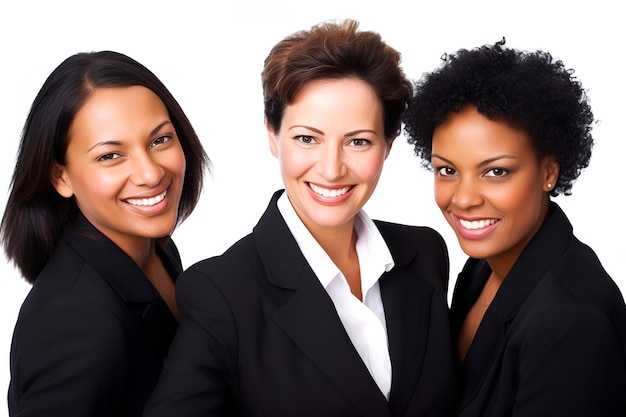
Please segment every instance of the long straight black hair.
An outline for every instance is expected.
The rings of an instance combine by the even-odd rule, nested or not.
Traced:
[[[165,105],[178,136],[186,159],[186,169],[178,216],[178,224],[187,218],[197,204],[203,184],[204,170],[210,166],[210,162],[192,126],[179,104],[157,76],[140,63],[121,53],[110,51],[78,53],[67,58],[49,75],[33,102],[23,129],[6,208],[0,226],[0,236],[7,257],[17,265],[25,279],[32,283],[49,259],[62,231],[72,223],[79,210],[73,198],[64,198],[57,193],[51,182],[51,173],[54,162],[64,166],[69,139],[69,131],[75,115],[95,89],[134,86],[143,86],[154,92]]]

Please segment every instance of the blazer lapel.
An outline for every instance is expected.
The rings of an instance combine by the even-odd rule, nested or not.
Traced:
[[[417,249],[413,248],[406,242],[395,242],[394,236],[389,234],[379,225],[381,231],[394,257],[395,267],[380,278],[380,286],[386,318],[389,348],[392,365],[392,386],[389,403],[394,415],[400,415],[402,411],[413,394],[422,368],[429,328],[431,304],[433,289],[428,283],[418,279],[409,271],[405,267],[413,261],[418,255]]]
[[[389,411],[386,399],[378,388],[351,342],[337,314],[333,303],[301,253],[295,240],[288,229],[276,205],[276,201],[282,192],[276,192],[267,210],[253,231],[262,263],[268,273],[268,280],[274,285],[294,291],[293,296],[279,309],[275,312],[274,317],[278,324],[302,351],[354,405],[365,416],[380,417],[389,416]]]
[[[485,314],[466,356],[463,366],[466,390],[461,401],[461,409],[474,397],[495,365],[499,364],[499,359],[504,348],[509,327],[531,293],[565,250],[572,235],[572,227],[558,206],[552,202],[550,215],[524,250],[503,282],[494,299]],[[486,261],[470,258],[459,277],[458,296],[456,289],[452,307],[456,331],[479,294],[491,271]]]
[[[89,223],[83,216],[80,214],[73,227],[64,234],[65,241],[91,265],[111,287],[154,340],[156,348],[160,356],[165,356],[177,327],[176,320],[156,290],[136,264],[121,249]],[[165,248],[157,250],[165,266],[174,279],[182,272],[182,268],[177,250],[170,241]]]
[[[466,388],[461,401],[461,406],[474,397],[476,393],[480,388],[493,363],[498,363],[493,359],[498,357],[500,352],[504,345],[509,304],[495,299],[499,296],[497,294],[492,303],[487,310],[473,340],[463,363],[464,384]],[[477,280],[483,283],[490,274],[490,269],[486,263],[477,266],[478,271],[476,276]],[[472,296],[474,301],[478,295]],[[503,284],[499,291],[503,291]],[[499,298],[503,298],[501,293]]]

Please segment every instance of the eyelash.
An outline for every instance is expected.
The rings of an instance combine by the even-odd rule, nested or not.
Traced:
[[[367,139],[361,138],[354,138],[356,139],[351,139],[351,143],[355,146],[358,147],[362,147],[371,144],[371,141]],[[361,142],[361,144],[359,145],[355,142]]]
[[[489,176],[499,178],[507,175],[510,171],[506,169],[495,167],[497,168],[492,168],[488,170],[485,174],[487,176]],[[500,173],[499,175],[495,173],[495,171],[499,171]],[[493,173],[493,175],[488,175],[489,173]]]
[[[163,135],[156,138],[156,139],[151,142],[151,147],[154,146],[165,143],[172,139],[172,136],[168,135]],[[164,140],[162,142],[157,144],[156,142],[160,140]]]
[[[317,142],[316,141],[315,137],[308,135],[298,135],[293,138],[303,144],[311,144],[315,142]],[[351,139],[350,142],[353,146],[358,147],[363,147],[370,144],[371,142],[370,140],[363,138],[354,138],[356,139]]]
[[[454,175],[456,172],[457,171],[448,166],[444,166],[440,167],[435,167],[435,172],[438,174],[436,175],[447,177]],[[441,172],[443,171],[453,171],[451,172],[446,172],[448,173]]]
[[[313,136],[307,135],[298,135],[294,137],[294,139],[301,143],[306,144],[310,144],[314,142],[315,142],[315,138]]]
[[[117,153],[115,152],[111,152],[102,155],[97,158],[97,161],[109,161],[114,160],[120,157],[121,156]]]
[[[510,170],[504,168],[494,167],[496,168],[491,168],[486,171],[484,175],[485,176],[493,177],[498,178],[508,175],[510,172]],[[435,167],[435,170],[438,176],[449,177],[456,174],[456,170],[449,166],[444,166],[440,167]],[[495,171],[499,171],[498,175]],[[493,173],[493,175],[489,175],[489,173]]]
[[[163,135],[156,138],[150,143],[150,148],[162,145],[168,142],[172,139],[172,136],[168,134],[169,135]],[[102,155],[97,158],[97,161],[111,161],[119,158],[122,156],[117,152],[110,152]]]

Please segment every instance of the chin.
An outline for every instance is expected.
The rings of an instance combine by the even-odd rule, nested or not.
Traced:
[[[460,247],[465,254],[470,257],[480,259],[485,259],[490,257],[494,255],[494,252],[488,248],[483,247],[479,244],[468,242],[464,242],[459,240]]]

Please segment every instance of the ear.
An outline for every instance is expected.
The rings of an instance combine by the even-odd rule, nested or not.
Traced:
[[[53,162],[50,177],[52,184],[56,190],[62,197],[69,198],[73,196],[73,189],[71,183],[67,174],[66,168],[56,162]]]
[[[551,192],[554,188],[558,179],[559,174],[560,170],[560,166],[554,157],[546,157],[543,163],[544,167],[544,172],[543,191],[547,192]]]
[[[276,134],[266,118],[264,120],[265,127],[267,132],[269,144],[271,152],[274,157],[278,158],[278,153],[277,134]]]

